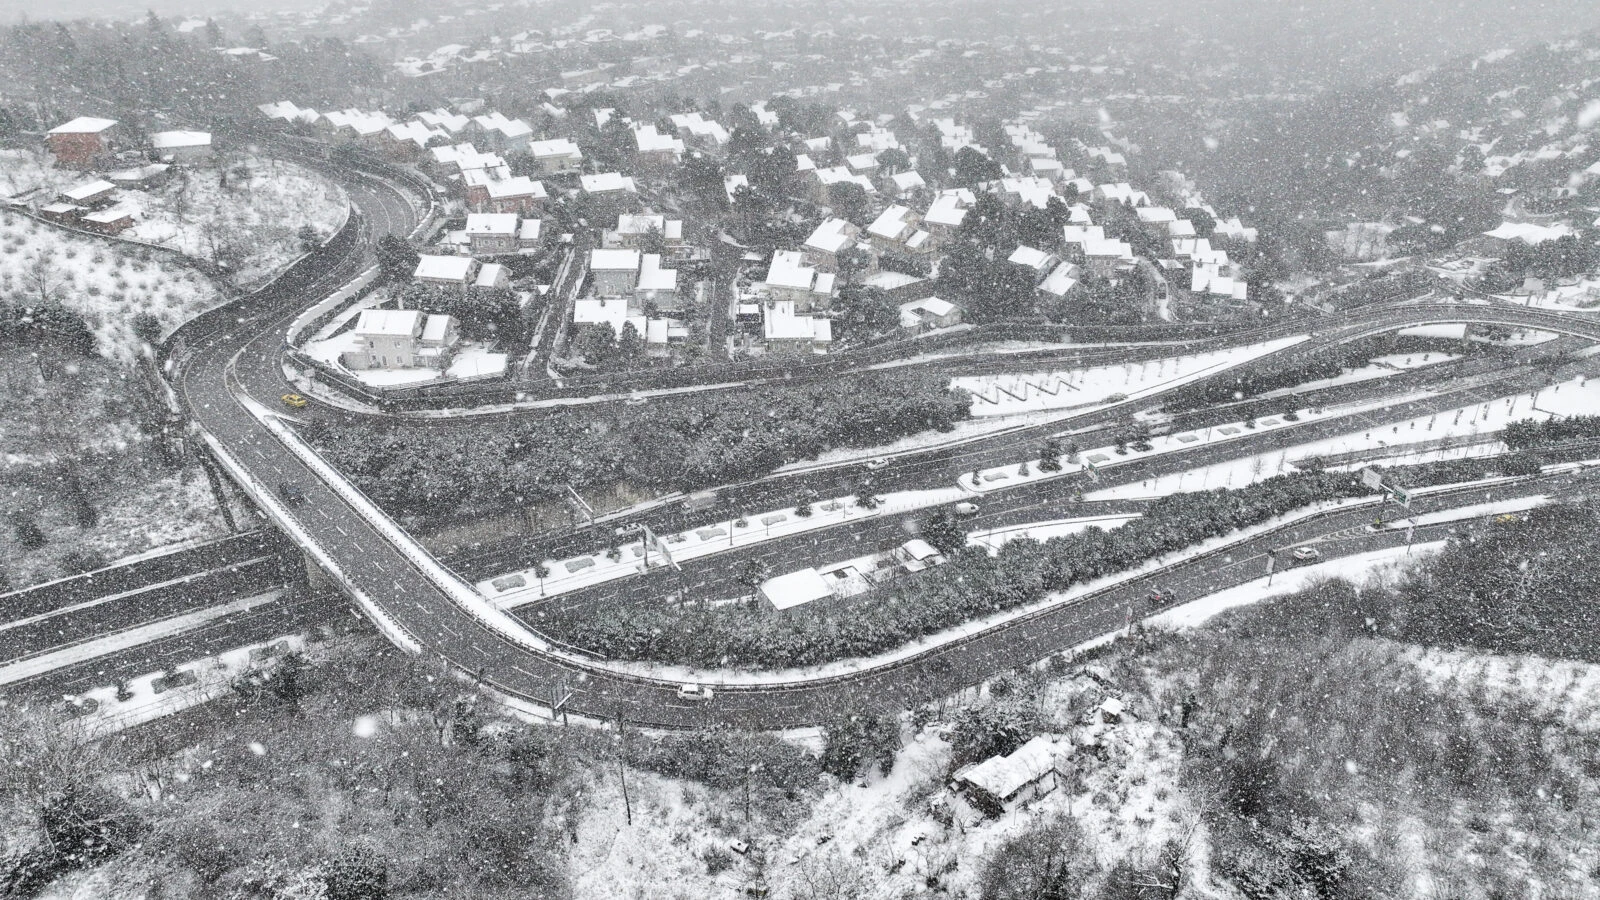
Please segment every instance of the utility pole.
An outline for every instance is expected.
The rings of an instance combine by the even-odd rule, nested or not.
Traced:
[[[626,823],[631,827],[632,822],[631,815],[631,802],[626,779],[626,722],[619,712],[618,721],[618,731],[621,750],[618,759],[619,776],[625,808],[625,815]]]

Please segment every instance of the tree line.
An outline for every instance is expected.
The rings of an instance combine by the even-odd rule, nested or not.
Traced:
[[[488,508],[560,496],[569,484],[578,489],[607,486],[624,480],[656,490],[687,490],[759,476],[790,462],[813,457],[835,447],[873,447],[927,430],[947,430],[969,414],[969,397],[932,374],[864,375],[800,387],[767,387],[653,400],[645,405],[605,410],[557,411],[547,415],[447,429],[417,428],[402,425],[322,423],[307,432],[319,452],[379,503],[396,512],[423,514]]]
[[[680,609],[616,607],[594,613],[557,615],[542,626],[553,637],[609,657],[673,663],[705,668],[730,667],[766,669],[813,665],[885,652],[916,638],[987,615],[1023,606],[1078,584],[1126,570],[1152,558],[1189,547],[1202,540],[1254,525],[1320,500],[1363,495],[1368,492],[1350,473],[1310,472],[1273,477],[1240,489],[1173,494],[1153,502],[1142,517],[1110,531],[1095,528],[1042,542],[1026,539],[1007,542],[995,556],[979,548],[956,549],[949,563],[896,583],[849,609],[800,610],[781,616],[757,605],[694,606]]]

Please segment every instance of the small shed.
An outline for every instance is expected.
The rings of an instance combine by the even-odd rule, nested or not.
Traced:
[[[135,210],[124,205],[88,212],[80,220],[83,227],[89,230],[108,235],[115,235],[132,226],[135,220]]]

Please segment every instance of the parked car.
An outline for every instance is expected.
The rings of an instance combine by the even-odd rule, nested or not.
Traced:
[[[973,516],[978,513],[979,508],[976,504],[969,502],[957,502],[954,507],[955,513],[960,516]]]
[[[678,688],[677,695],[678,699],[683,700],[708,701],[712,699],[714,693],[710,687],[704,687],[696,683],[684,683]]]
[[[1299,561],[1313,561],[1319,559],[1321,555],[1319,550],[1314,547],[1307,546],[1296,548],[1292,553],[1293,558]]]
[[[284,404],[292,408],[297,409],[305,408],[309,402],[302,396],[296,393],[290,393],[282,396],[281,399]]]

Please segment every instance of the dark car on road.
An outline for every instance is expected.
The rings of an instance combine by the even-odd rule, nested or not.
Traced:
[[[293,506],[300,506],[305,504],[306,496],[303,490],[293,482],[283,481],[278,484],[278,493],[285,502]]]

